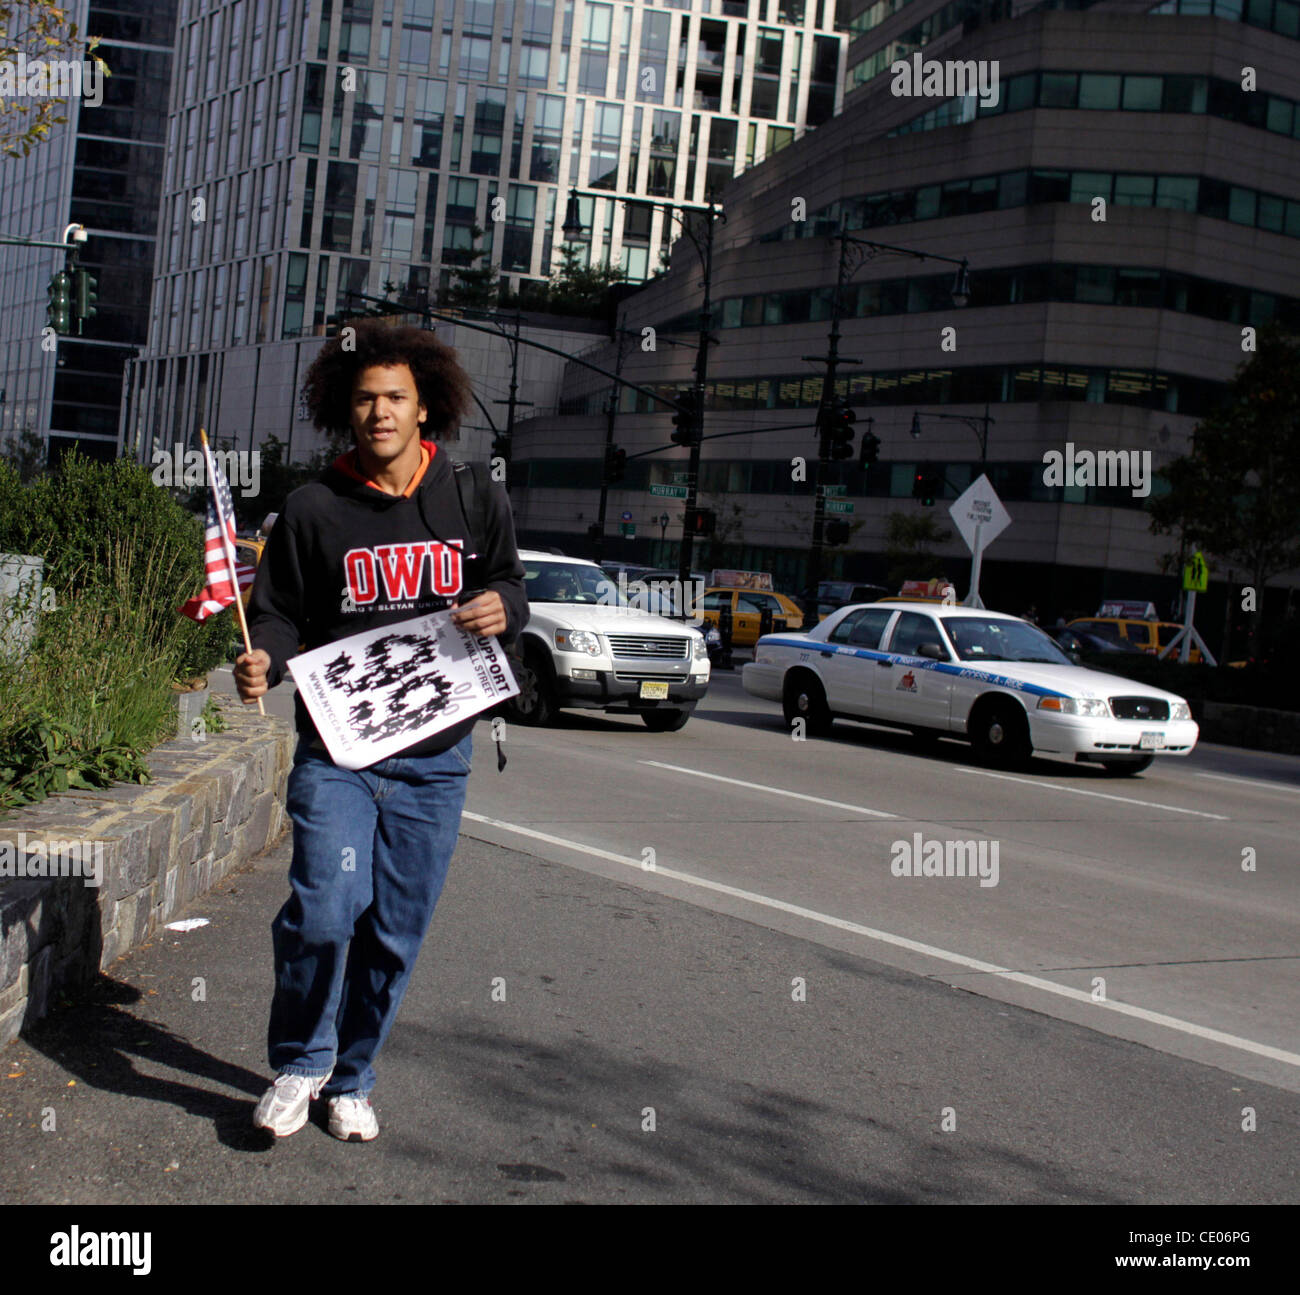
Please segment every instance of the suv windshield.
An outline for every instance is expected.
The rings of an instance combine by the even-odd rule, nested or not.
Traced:
[[[943,624],[956,649],[959,659],[963,661],[1003,661],[1036,662],[1069,665],[1073,663],[1044,632],[1022,621],[1002,620],[972,616],[945,617]]]
[[[561,603],[602,604],[608,606],[627,606],[627,601],[619,596],[617,583],[611,580],[602,569],[593,564],[558,561],[536,561],[524,559],[524,587],[529,602],[556,602]]]

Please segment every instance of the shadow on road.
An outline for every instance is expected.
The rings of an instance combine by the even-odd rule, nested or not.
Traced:
[[[1060,1162],[1020,1155],[999,1142],[967,1137],[950,1140],[942,1133],[865,1114],[874,1106],[872,1091],[900,1082],[883,1057],[880,1072],[863,1072],[861,1098],[851,1108],[818,1098],[815,1085],[799,1090],[740,1081],[720,1065],[688,1068],[645,1056],[622,1055],[589,1038],[545,1045],[465,1019],[451,1017],[435,1026],[409,1021],[390,1043],[391,1052],[439,1055],[439,1069],[454,1079],[456,1109],[482,1111],[496,1127],[492,1141],[533,1158],[498,1163],[495,1170],[513,1181],[557,1182],[570,1176],[602,1184],[603,1200],[621,1183],[641,1199],[736,1200],[767,1204],[809,1199],[829,1203],[907,1204],[943,1201],[1030,1200],[1119,1204],[1125,1199],[1122,1182],[1100,1191]],[[428,1153],[417,1140],[403,1139],[399,1154],[413,1163],[427,1162]],[[656,1129],[644,1128],[649,1108],[655,1111]]]
[[[130,1097],[171,1104],[190,1114],[211,1119],[220,1143],[232,1149],[254,1151],[270,1149],[272,1138],[251,1125],[252,1102],[207,1088],[143,1073],[136,1063],[145,1060],[212,1084],[236,1088],[258,1099],[266,1088],[266,1077],[208,1053],[162,1026],[134,1014],[129,1007],[142,999],[139,989],[101,974],[86,990],[77,1004],[56,1012],[22,1031],[21,1040],[87,1086]]]

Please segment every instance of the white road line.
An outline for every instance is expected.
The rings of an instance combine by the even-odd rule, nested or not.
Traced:
[[[1210,773],[1199,772],[1194,776],[1241,784],[1272,792],[1287,794],[1294,796],[1300,788],[1290,784],[1243,778]]]
[[[655,761],[639,760],[640,764],[689,775],[719,781],[746,788],[802,800],[880,818],[892,819],[899,817],[894,814],[869,808],[782,789]]]
[[[1230,821],[1229,816],[1221,815],[1127,797],[1045,782],[961,766],[955,766],[960,771],[1020,783],[1030,786],[1115,801],[1133,805],[1202,817],[1222,821]]]
[[[647,868],[642,861],[515,824],[465,811],[462,817],[515,834],[559,846],[724,895],[820,923],[833,928],[933,958],[970,970],[1136,1019],[1300,1068],[1300,1055],[1157,1012],[1113,1000],[1096,1002],[1091,993],[993,964],[752,892],[672,869],[660,867]]]

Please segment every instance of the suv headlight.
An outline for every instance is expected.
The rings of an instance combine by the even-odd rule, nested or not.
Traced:
[[[707,659],[708,655],[707,644],[703,636],[695,635],[692,641],[693,645],[692,656],[694,660],[700,660]]]
[[[1103,698],[1081,698],[1041,697],[1036,708],[1089,717],[1108,717],[1110,713],[1108,702]]]
[[[590,631],[557,629],[553,635],[556,648],[562,651],[580,653],[596,656],[601,654],[601,647],[598,635]]]
[[[1185,701],[1176,701],[1171,704],[1170,713],[1171,720],[1192,720],[1192,715],[1189,703]]]

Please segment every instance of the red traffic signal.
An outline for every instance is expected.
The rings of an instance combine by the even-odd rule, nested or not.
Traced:
[[[716,513],[710,509],[692,509],[685,512],[685,532],[693,536],[710,536],[714,534],[716,527]]]

